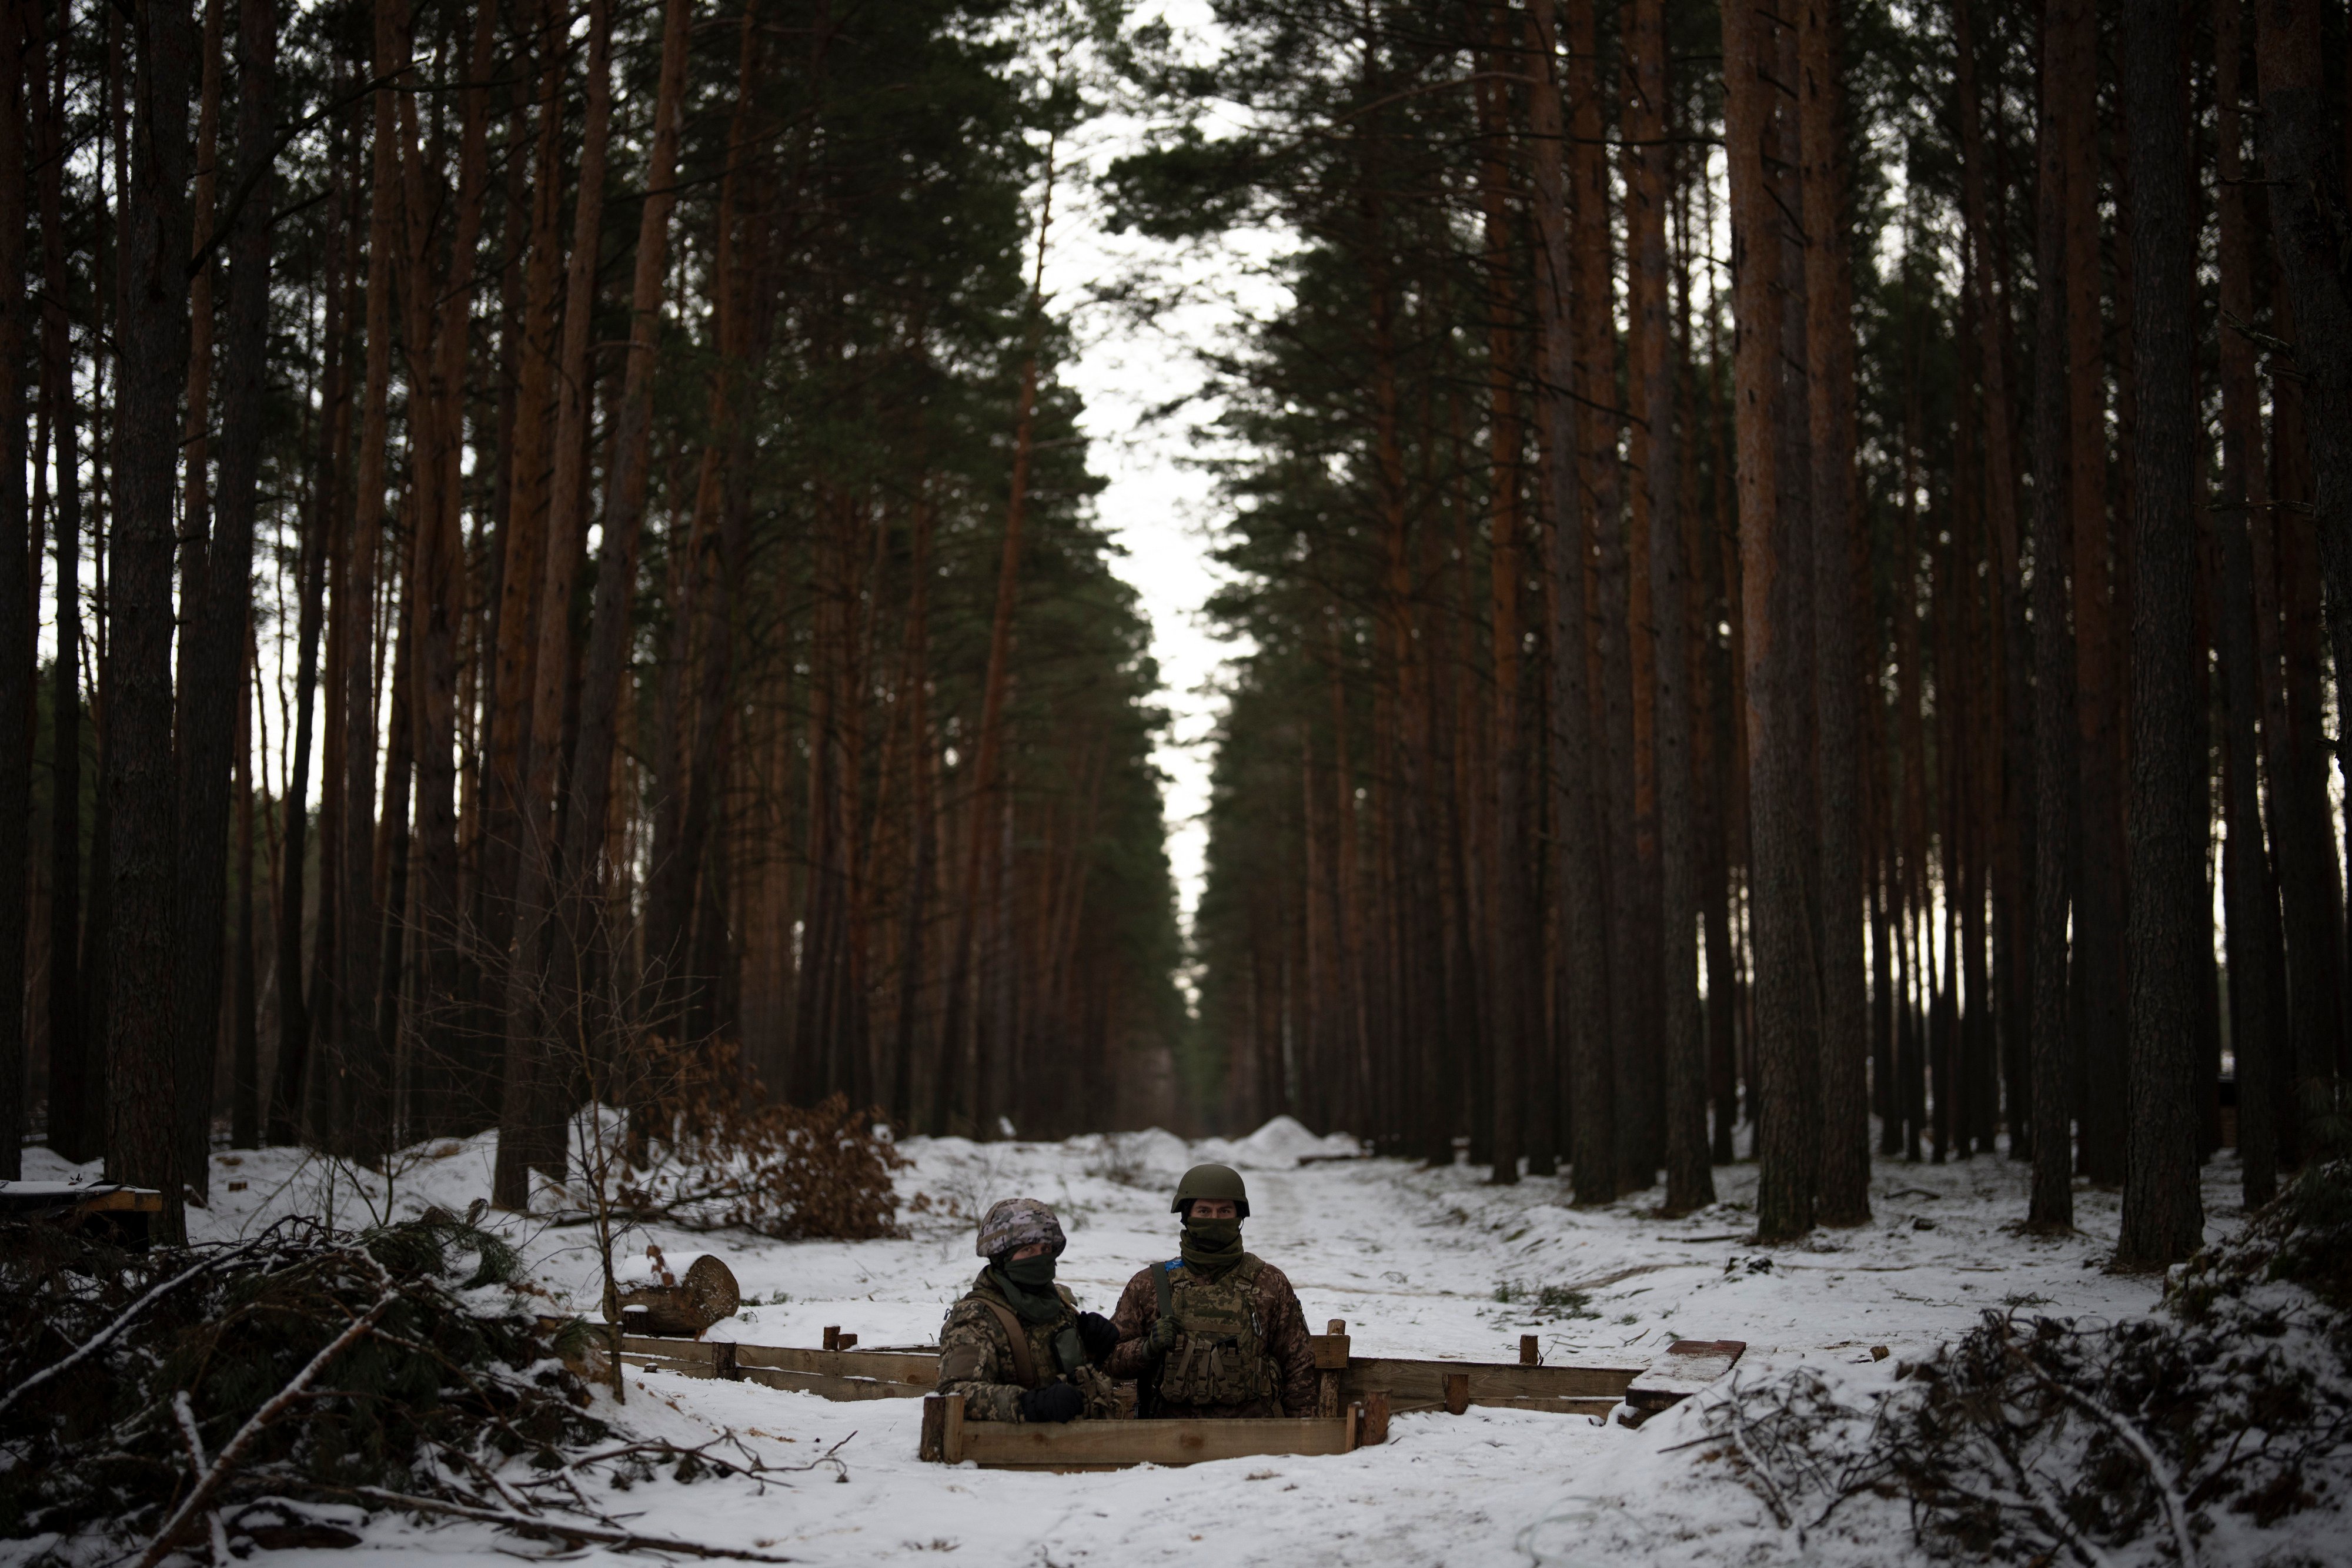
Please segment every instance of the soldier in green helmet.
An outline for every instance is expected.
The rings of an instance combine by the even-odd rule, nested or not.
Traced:
[[[1245,1186],[1239,1173],[1223,1165],[1199,1165],[1185,1173],[1171,1208],[1182,1218],[1180,1257],[1142,1270],[1126,1287],[1112,1320],[1120,1342],[1105,1360],[1105,1370],[1115,1378],[1138,1380],[1140,1416],[1162,1417],[1301,1416],[1313,1414],[1317,1382],[1307,1327],[1295,1291],[1282,1271],[1244,1249],[1239,1228],[1250,1211]]]

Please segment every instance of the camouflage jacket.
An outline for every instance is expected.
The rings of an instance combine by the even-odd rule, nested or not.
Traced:
[[[969,1293],[950,1309],[941,1332],[938,1392],[964,1395],[966,1420],[1020,1421],[1019,1402],[1026,1389],[1019,1378],[1011,1339],[991,1303],[1010,1307],[988,1270],[984,1269]],[[1097,1365],[1085,1364],[1066,1377],[1057,1369],[1052,1343],[1059,1331],[1075,1326],[1076,1307],[1067,1289],[1055,1285],[1066,1310],[1062,1317],[1044,1324],[1022,1324],[1039,1385],[1062,1380],[1075,1384],[1085,1396],[1084,1418],[1111,1418],[1124,1414],[1112,1381]]]
[[[1166,1417],[1304,1416],[1315,1414],[1318,1381],[1307,1326],[1295,1291],[1286,1276],[1272,1264],[1262,1264],[1256,1281],[1256,1304],[1265,1324],[1263,1342],[1279,1379],[1279,1400],[1255,1400],[1241,1405],[1177,1406],[1153,1400],[1151,1391],[1158,1369],[1146,1340],[1159,1314],[1155,1273],[1165,1265],[1155,1264],[1136,1274],[1125,1288],[1113,1318],[1120,1341],[1103,1364],[1113,1378],[1137,1378],[1145,1394],[1141,1413]]]

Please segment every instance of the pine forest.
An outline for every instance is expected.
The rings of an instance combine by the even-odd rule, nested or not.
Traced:
[[[1873,1162],[2018,1161],[2034,1228],[2065,1230],[2082,1191],[2121,1189],[2120,1265],[2161,1268],[2201,1245],[2207,1160],[2232,1148],[2249,1207],[2342,1139],[2352,1047],[2338,672],[2352,667],[2352,261],[2345,9],[2332,0],[1802,0],[1785,14],[1675,0],[1213,0],[1202,37],[1110,0],[10,0],[0,12],[0,1176],[37,1145],[163,1197],[165,1239],[211,1199],[215,1151],[298,1145],[371,1170],[419,1144],[497,1131],[496,1207],[563,1176],[583,1105],[625,1113],[631,1161],[714,1104],[987,1141],[1149,1126],[1238,1134],[1280,1114],[1395,1156],[1564,1183],[1580,1206],[1660,1188],[1668,1216],[1714,1204],[1718,1171],[1752,1159],[1761,1241],[1869,1221]],[[1070,373],[1084,343],[1048,261],[1088,222],[1171,256],[1281,235],[1233,328],[1196,345],[1224,663],[1197,907],[1181,916],[1163,800],[1168,718],[1151,621],[1096,501],[1110,465]]]

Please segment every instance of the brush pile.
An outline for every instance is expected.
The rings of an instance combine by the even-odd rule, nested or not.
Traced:
[[[751,1555],[635,1537],[605,1517],[590,1495],[668,1472],[682,1480],[712,1472],[761,1477],[772,1470],[728,1438],[698,1449],[634,1441],[614,1430],[610,1412],[574,1371],[592,1331],[578,1322],[543,1330],[508,1244],[462,1219],[437,1213],[357,1236],[290,1218],[246,1241],[134,1254],[52,1226],[14,1227],[0,1234],[0,1538],[33,1542],[32,1561],[125,1560],[151,1568],[178,1550],[210,1555],[215,1568],[256,1544],[351,1544],[349,1524],[371,1509],[479,1520],[528,1536],[716,1555]]]
[[[1916,1542],[1934,1556],[1971,1562],[2318,1564],[2352,1518],[2352,1161],[2312,1166],[2235,1239],[2200,1254],[2176,1277],[2158,1313],[2110,1324],[1989,1311],[1978,1328],[1927,1362],[1903,1368],[1893,1389],[1861,1396],[1842,1393],[1810,1370],[1728,1392],[1706,1408],[1710,1457],[1732,1465],[1790,1531],[1820,1532],[1848,1504],[1907,1506]]]

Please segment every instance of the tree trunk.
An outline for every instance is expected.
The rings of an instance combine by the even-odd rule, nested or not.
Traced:
[[[2064,150],[2066,334],[2074,608],[2080,775],[2078,860],[2073,939],[2073,977],[2082,1051],[2076,1072],[2084,1086],[2081,1158],[2084,1174],[2110,1184],[2123,1177],[2125,1071],[2124,849],[2116,621],[2111,597],[2111,528],[2106,499],[2106,450],[2095,116],[2086,109],[2059,118]],[[2053,0],[2052,26],[2060,32],[2053,68],[2068,106],[2095,104],[2097,89],[2096,20],[2090,0]]]
[[[2028,1223],[2039,1229],[2071,1229],[2073,1156],[2071,1128],[2073,1017],[2069,969],[2077,758],[2073,643],[2067,622],[2068,594],[2063,569],[2072,553],[2068,483],[2069,415],[2066,355],[2071,288],[2067,281],[2068,115],[2088,108],[2072,97],[2063,61],[2079,0],[2050,0],[2043,17],[2037,150],[2035,384],[2032,434],[2035,843],[2032,1086],[2034,1159]]]
[[[1698,915],[1696,847],[1694,839],[1691,641],[1687,627],[1690,594],[1681,508],[1682,451],[1676,428],[1676,369],[1670,311],[1666,226],[1673,163],[1667,117],[1667,68],[1664,0],[1635,0],[1623,97],[1628,139],[1626,199],[1632,382],[1639,491],[1647,522],[1648,600],[1654,636],[1653,724],[1657,867],[1660,1025],[1664,1045],[1664,1136],[1668,1212],[1685,1212],[1715,1201],[1707,1141],[1706,1050],[1698,1001],[1696,925]]]
[[[1808,891],[1810,716],[1804,517],[1785,504],[1797,481],[1781,470],[1799,456],[1786,436],[1801,396],[1784,319],[1791,287],[1803,284],[1786,264],[1783,225],[1802,206],[1800,193],[1788,189],[1798,152],[1790,108],[1775,101],[1794,42],[1775,18],[1735,8],[1726,18],[1727,136],[1733,201],[1734,272],[1738,341],[1735,366],[1750,771],[1752,933],[1755,948],[1759,1239],[1770,1244],[1800,1238],[1812,1228],[1818,1154],[1816,1041],[1810,1029],[1814,968]]]
[[[1867,998],[1862,942],[1864,904],[1860,821],[1859,706],[1864,659],[1853,563],[1853,348],[1844,218],[1844,114],[1840,0],[1808,0],[1800,23],[1801,156],[1804,166],[1802,215],[1808,236],[1806,323],[1812,493],[1813,701],[1818,729],[1819,903],[1821,1157],[1817,1199],[1821,1222],[1845,1227],[1867,1223],[1870,1162],[1867,1086]]]
[[[47,991],[50,1147],[68,1162],[82,1163],[98,1156],[104,1145],[104,1100],[93,1094],[91,1048],[81,1009],[81,723],[83,698],[80,655],[82,631],[79,571],[83,528],[79,472],[79,411],[74,390],[62,182],[67,149],[68,63],[62,43],[69,18],[69,0],[59,0],[54,83],[47,80],[47,50],[37,55],[45,66],[44,144],[39,179],[45,301],[42,374],[51,413],[58,486],[54,546],[56,557],[56,654],[52,670],[52,776],[50,949]]]
[[[287,789],[279,807],[286,822],[277,936],[276,1008],[278,1032],[265,1136],[270,1145],[293,1145],[299,1137],[314,1030],[313,1001],[325,999],[315,987],[306,1000],[302,933],[306,892],[305,863],[310,815],[307,807],[328,568],[341,496],[341,466],[350,413],[345,358],[358,270],[349,264],[358,234],[347,209],[348,193],[339,179],[321,291],[325,344],[319,440],[301,528],[293,739]],[[333,882],[326,873],[326,801],[322,799],[319,917],[312,963],[317,965],[331,948]],[[322,797],[334,795],[334,770],[322,768]]]
[[[2314,489],[2312,497],[2328,610],[2328,629],[2336,669],[2352,669],[2352,289],[2341,239],[2347,226],[2344,140],[2336,130],[2344,111],[2326,98],[2320,7],[2314,0],[2256,0],[2263,152],[2280,265],[2292,308],[2293,331],[2281,329],[2305,379],[2301,390]],[[2320,1085],[2343,1071],[2342,1019],[2331,1008],[2320,1027],[2298,1030],[2294,1071],[2306,1117],[2318,1113]],[[2328,979],[2342,972],[2334,950],[2325,956]]]
[[[508,596],[508,603],[536,606],[519,615],[518,639],[533,638],[534,651],[512,673],[530,685],[516,696],[520,778],[512,798],[518,848],[510,884],[513,940],[505,981],[503,1092],[500,1104],[502,1207],[523,1207],[528,1166],[562,1159],[561,1134],[550,1119],[559,1073],[580,1065],[576,1047],[585,1003],[578,984],[582,948],[596,946],[593,933],[569,930],[553,919],[569,871],[562,857],[564,826],[561,817],[567,690],[572,679],[571,607],[585,540],[586,456],[593,383],[587,361],[597,283],[612,103],[610,5],[595,0],[589,12],[589,50],[580,167],[554,388],[556,416],[550,448],[525,457],[548,474],[547,513],[537,522],[537,559],[525,562],[509,556],[509,568],[538,574]],[[551,255],[533,264],[552,277],[552,210],[540,227]],[[537,440],[544,426],[535,419],[518,437]]]
[[[35,19],[32,6],[18,0],[0,10],[0,1180],[20,1176],[26,1073],[25,965],[29,906],[27,898],[34,706],[37,545],[26,492],[28,424],[24,385],[30,340],[24,249],[28,160],[26,87],[35,57],[26,35]]]
[[[2187,1259],[2203,1240],[2195,1096],[2199,966],[2210,966],[2210,895],[2204,873],[2209,825],[2203,693],[2194,614],[2200,455],[2196,402],[2195,225],[2191,212],[2186,69],[2179,7],[2169,0],[2138,0],[2126,11],[2124,59],[2134,198],[2134,349],[2138,392],[2133,552],[2130,852],[2130,1119],[2118,1266],[2157,1268]]]
[[[393,1145],[391,1051],[377,1026],[377,995],[381,974],[378,894],[374,874],[377,666],[371,653],[378,558],[385,521],[394,279],[400,261],[395,89],[386,86],[373,93],[364,364],[353,510],[349,546],[342,727],[343,767],[333,995],[335,1066],[341,1081],[340,1145],[369,1164],[384,1158]],[[408,13],[404,0],[390,0],[373,9],[373,71],[382,78],[409,57]]]
[[[2274,1196],[2279,1150],[2275,1075],[2288,1064],[2281,1051],[2288,1042],[2280,982],[2284,974],[2278,885],[2263,819],[2260,785],[2262,707],[2250,513],[2264,500],[2261,398],[2250,331],[2255,316],[2253,235],[2243,155],[2247,0],[2215,0],[2218,251],[2220,392],[2222,399],[2221,491],[2214,520],[2221,562],[2213,614],[2225,718],[2223,809],[2227,833],[2224,867],[2225,936],[2237,1097],[2237,1137],[2245,1204],[2251,1210]]]
[[[174,1061],[173,974],[176,841],[171,655],[179,403],[188,359],[187,291],[189,149],[186,105],[197,40],[185,0],[139,0],[127,21],[135,60],[130,185],[122,192],[119,318],[120,371],[113,465],[116,494],[111,547],[106,778],[110,806],[108,1171],[118,1181],[163,1190],[156,1239],[175,1244],[186,1237],[176,1110],[182,1094],[199,1092],[180,1082]]]
[[[253,540],[266,413],[274,115],[277,29],[273,0],[240,0],[238,33],[237,184],[250,191],[229,221],[230,287],[219,403],[220,460],[211,537],[201,543],[202,572],[184,580],[178,736],[180,764],[177,969],[174,982],[184,1179],[200,1197],[208,1196],[208,1145],[227,934],[228,851],[250,601]]]

